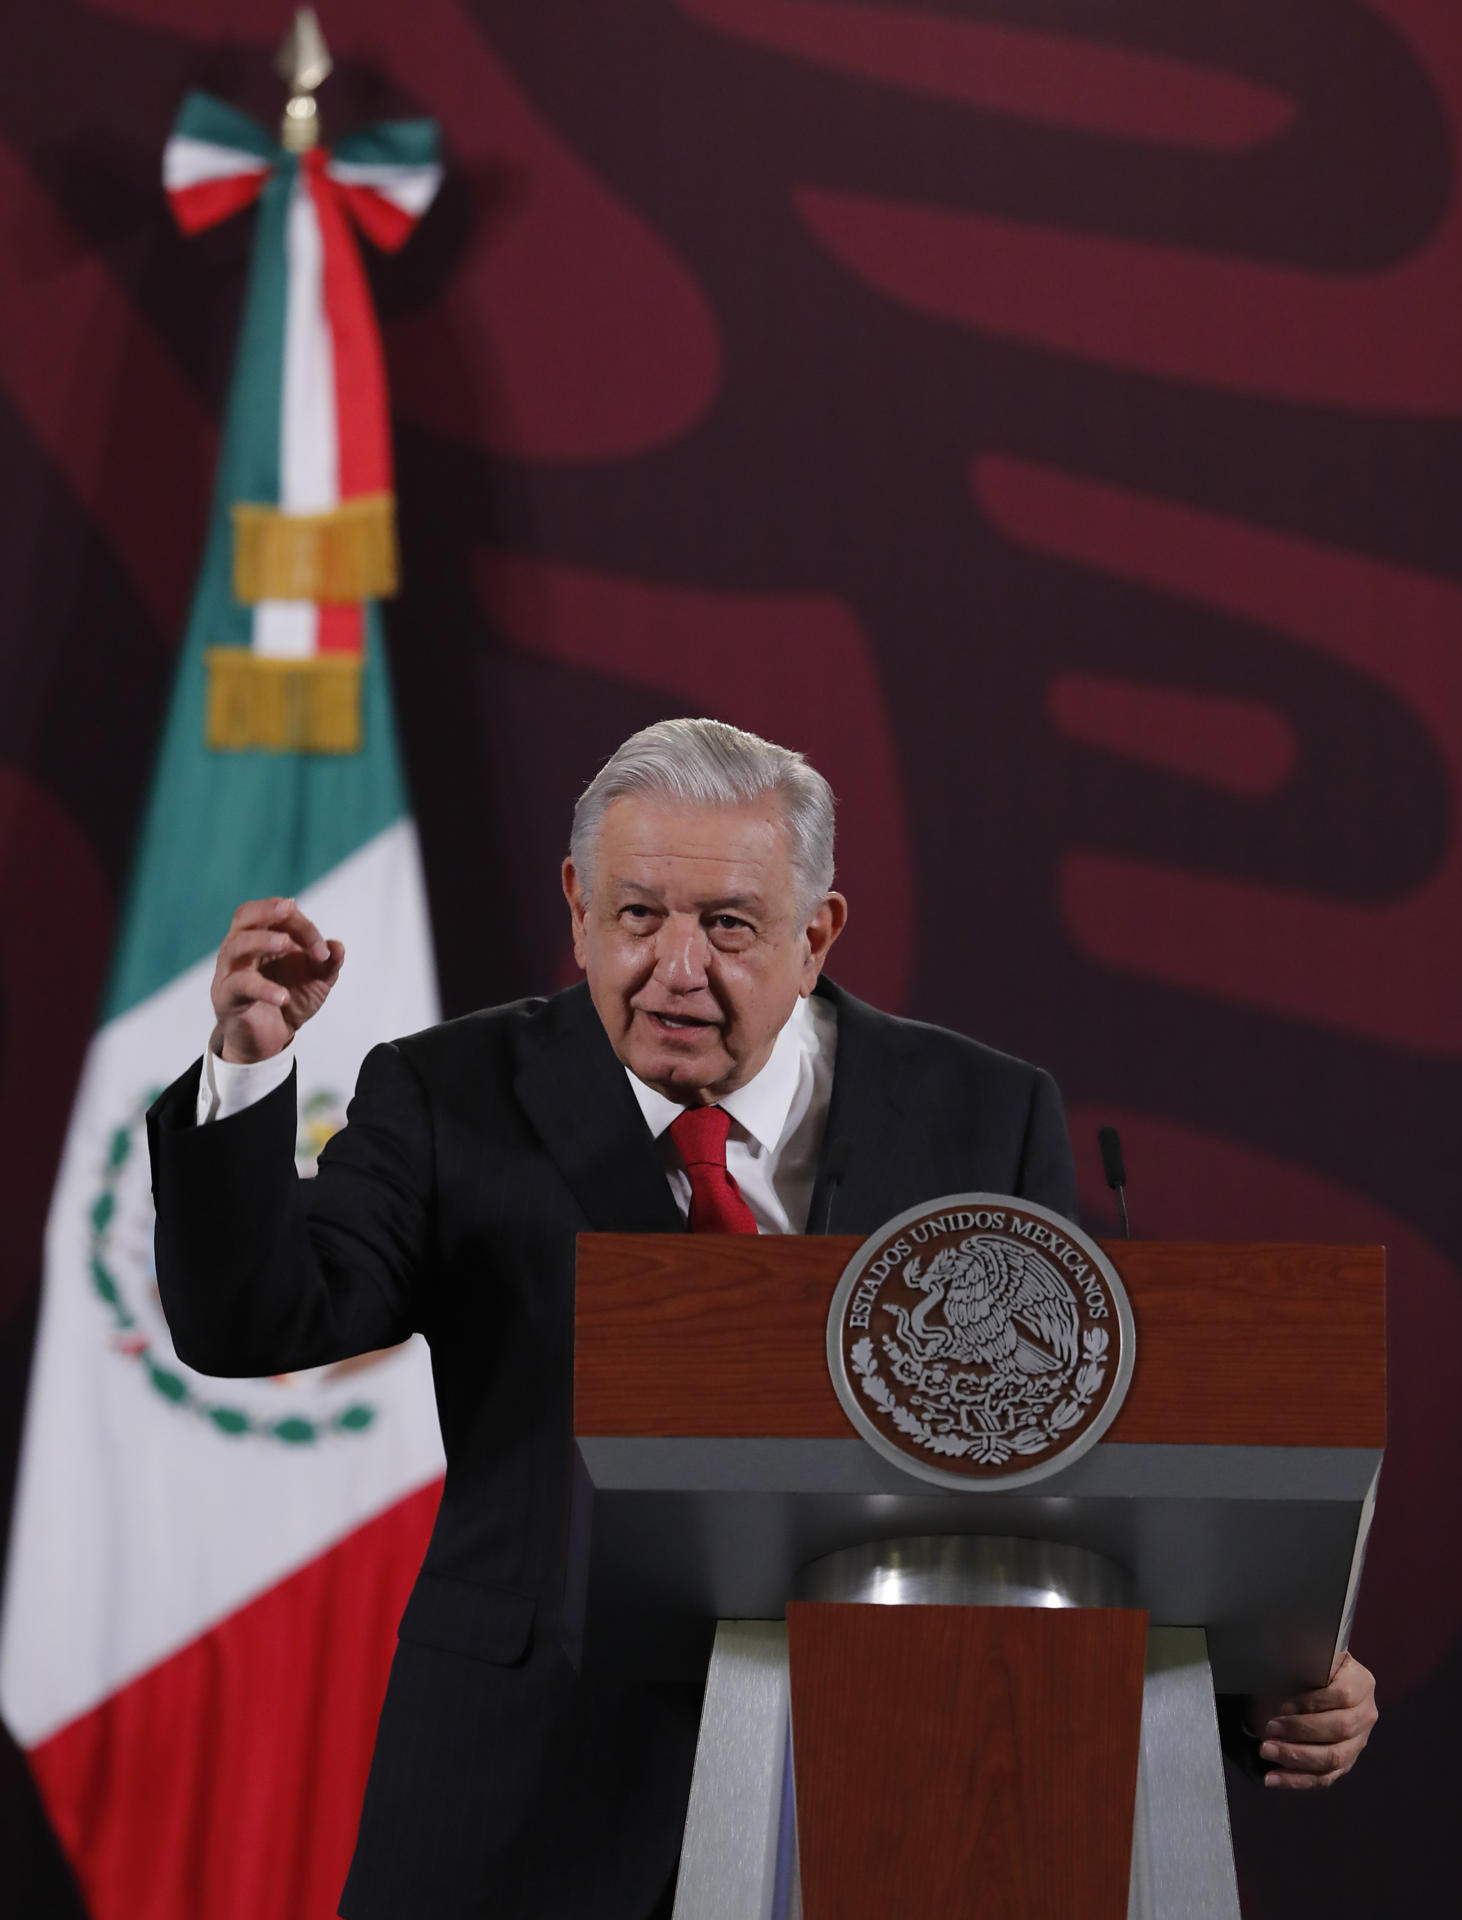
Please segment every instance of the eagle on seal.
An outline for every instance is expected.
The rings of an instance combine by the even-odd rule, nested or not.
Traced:
[[[1074,1364],[1079,1344],[1079,1315],[1070,1287],[1039,1255],[1018,1243],[988,1235],[971,1235],[955,1246],[940,1250],[925,1273],[918,1257],[904,1267],[903,1280],[927,1296],[912,1313],[890,1304],[903,1340],[922,1361],[943,1357],[957,1364],[984,1363],[1003,1375],[1014,1371],[1031,1377]],[[943,1324],[929,1324],[941,1307]]]

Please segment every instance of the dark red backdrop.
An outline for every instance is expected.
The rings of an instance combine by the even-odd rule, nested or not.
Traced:
[[[569,963],[553,878],[573,794],[608,748],[656,715],[709,710],[808,749],[843,795],[843,879],[855,911],[838,972],[856,991],[1038,1058],[1066,1089],[1093,1222],[1107,1222],[1092,1133],[1109,1116],[1123,1125],[1140,1232],[1385,1239],[1392,1253],[1393,1442],[1355,1646],[1381,1674],[1382,1728],[1354,1781],[1304,1803],[1237,1788],[1233,1807],[1248,1916],[1407,1911],[1427,1902],[1457,1802],[1461,1472],[1451,1375],[1462,1338],[1456,1179],[1462,960],[1462,560],[1460,552],[1462,18],[1450,1],[1008,0],[875,7],[851,0],[326,0],[319,10],[340,64],[322,99],[328,129],[403,110],[440,119],[451,169],[440,201],[403,257],[373,265],[394,385],[407,588],[389,623],[449,1011],[556,984]],[[0,81],[0,560],[8,610],[0,651],[0,1124],[4,1455],[13,1458],[50,1179],[98,988],[199,539],[250,233],[245,219],[184,243],[158,190],[159,152],[183,90],[198,84],[272,119],[279,0],[52,0],[8,18]],[[12,1753],[0,1787],[0,1884],[22,1883],[27,1916],[75,1911]]]

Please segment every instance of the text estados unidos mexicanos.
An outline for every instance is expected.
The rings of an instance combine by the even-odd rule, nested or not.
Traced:
[[[854,1292],[846,1322],[850,1327],[867,1328],[881,1284],[897,1266],[913,1257],[915,1245],[923,1245],[936,1235],[972,1231],[1007,1232],[1049,1251],[1082,1289],[1092,1319],[1108,1318],[1108,1306],[1102,1284],[1080,1250],[1051,1227],[1038,1220],[983,1209],[977,1212],[958,1211],[923,1221],[888,1246],[871,1265]]]

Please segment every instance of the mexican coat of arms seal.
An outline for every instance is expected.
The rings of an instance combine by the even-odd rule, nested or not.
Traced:
[[[828,1358],[834,1386],[854,1425],[880,1453],[920,1479],[965,1488],[1027,1484],[1068,1466],[1098,1440],[1116,1415],[1130,1381],[1134,1356],[1133,1316],[1120,1280],[1102,1250],[1073,1224],[1043,1206],[1003,1195],[949,1195],[895,1217],[867,1240],[846,1268],[835,1293],[828,1324]]]

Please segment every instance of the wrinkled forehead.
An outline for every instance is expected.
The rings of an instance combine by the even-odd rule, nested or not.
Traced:
[[[606,873],[637,862],[704,862],[756,866],[770,877],[792,873],[792,842],[782,807],[774,797],[725,807],[630,794],[606,807],[596,840],[596,865]]]
[[[616,800],[606,809],[594,850],[595,884],[686,888],[701,896],[756,893],[770,902],[792,897],[796,890],[789,832],[776,798],[729,807],[630,795]]]

